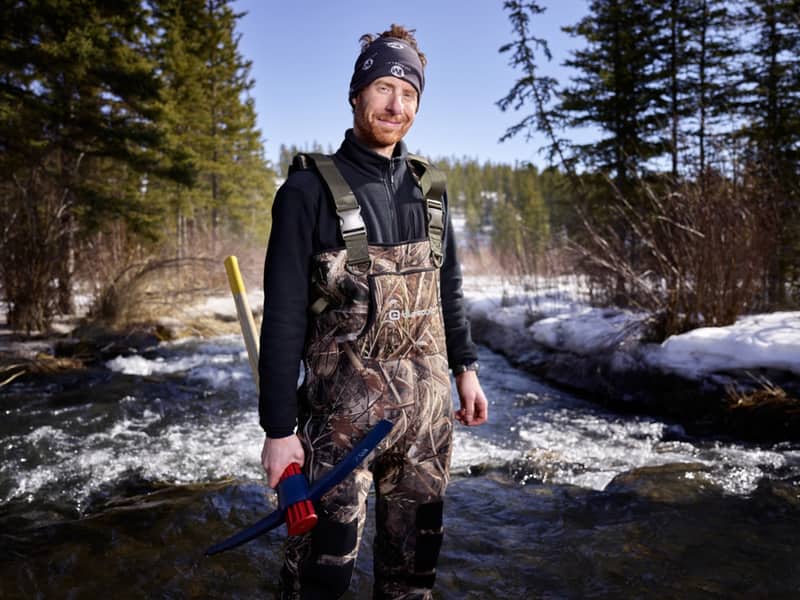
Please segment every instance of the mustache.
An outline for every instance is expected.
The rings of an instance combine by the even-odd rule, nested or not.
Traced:
[[[393,123],[400,124],[407,122],[408,121],[407,117],[390,114],[383,113],[385,114],[380,114],[376,115],[379,120],[388,121]]]

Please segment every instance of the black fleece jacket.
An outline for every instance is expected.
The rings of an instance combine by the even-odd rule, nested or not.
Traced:
[[[266,256],[264,282],[265,299],[260,346],[259,374],[260,386],[259,409],[260,423],[270,438],[284,437],[293,433],[297,416],[297,384],[300,365],[308,332],[311,270],[312,257],[321,252],[344,247],[334,203],[324,184],[314,170],[295,170],[278,190],[272,210],[272,227]],[[391,160],[364,147],[348,129],[343,143],[333,158],[358,200],[370,244],[396,244],[427,239],[425,201],[406,162],[407,152],[404,143],[398,144]],[[453,367],[477,360],[477,349],[472,341],[463,303],[461,270],[456,255],[456,245],[448,212],[444,234],[444,260],[441,270],[441,295],[449,365]]]

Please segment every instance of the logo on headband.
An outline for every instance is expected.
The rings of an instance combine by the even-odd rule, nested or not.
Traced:
[[[391,48],[399,50],[404,49],[404,45],[398,42],[387,42],[386,45],[387,46]]]
[[[361,69],[365,71],[368,70],[372,67],[373,63],[373,58],[368,58],[363,65]]]
[[[405,74],[403,67],[400,65],[394,64],[390,69],[390,74],[398,78],[402,78],[406,75]]]

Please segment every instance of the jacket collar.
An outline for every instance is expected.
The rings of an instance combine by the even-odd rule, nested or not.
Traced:
[[[348,129],[345,134],[345,138],[337,152],[336,155],[351,163],[360,170],[370,175],[381,177],[385,175],[388,167],[394,170],[405,163],[408,153],[405,143],[401,140],[395,147],[393,155],[390,159],[368,148],[357,139],[352,129]]]

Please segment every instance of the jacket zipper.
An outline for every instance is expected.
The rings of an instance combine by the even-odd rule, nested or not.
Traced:
[[[390,231],[395,244],[399,237],[399,232],[397,231],[396,220],[396,208],[392,200],[394,192],[394,159],[390,158],[388,161],[388,182],[386,177],[383,178],[384,186],[387,193],[387,204],[390,227]]]

